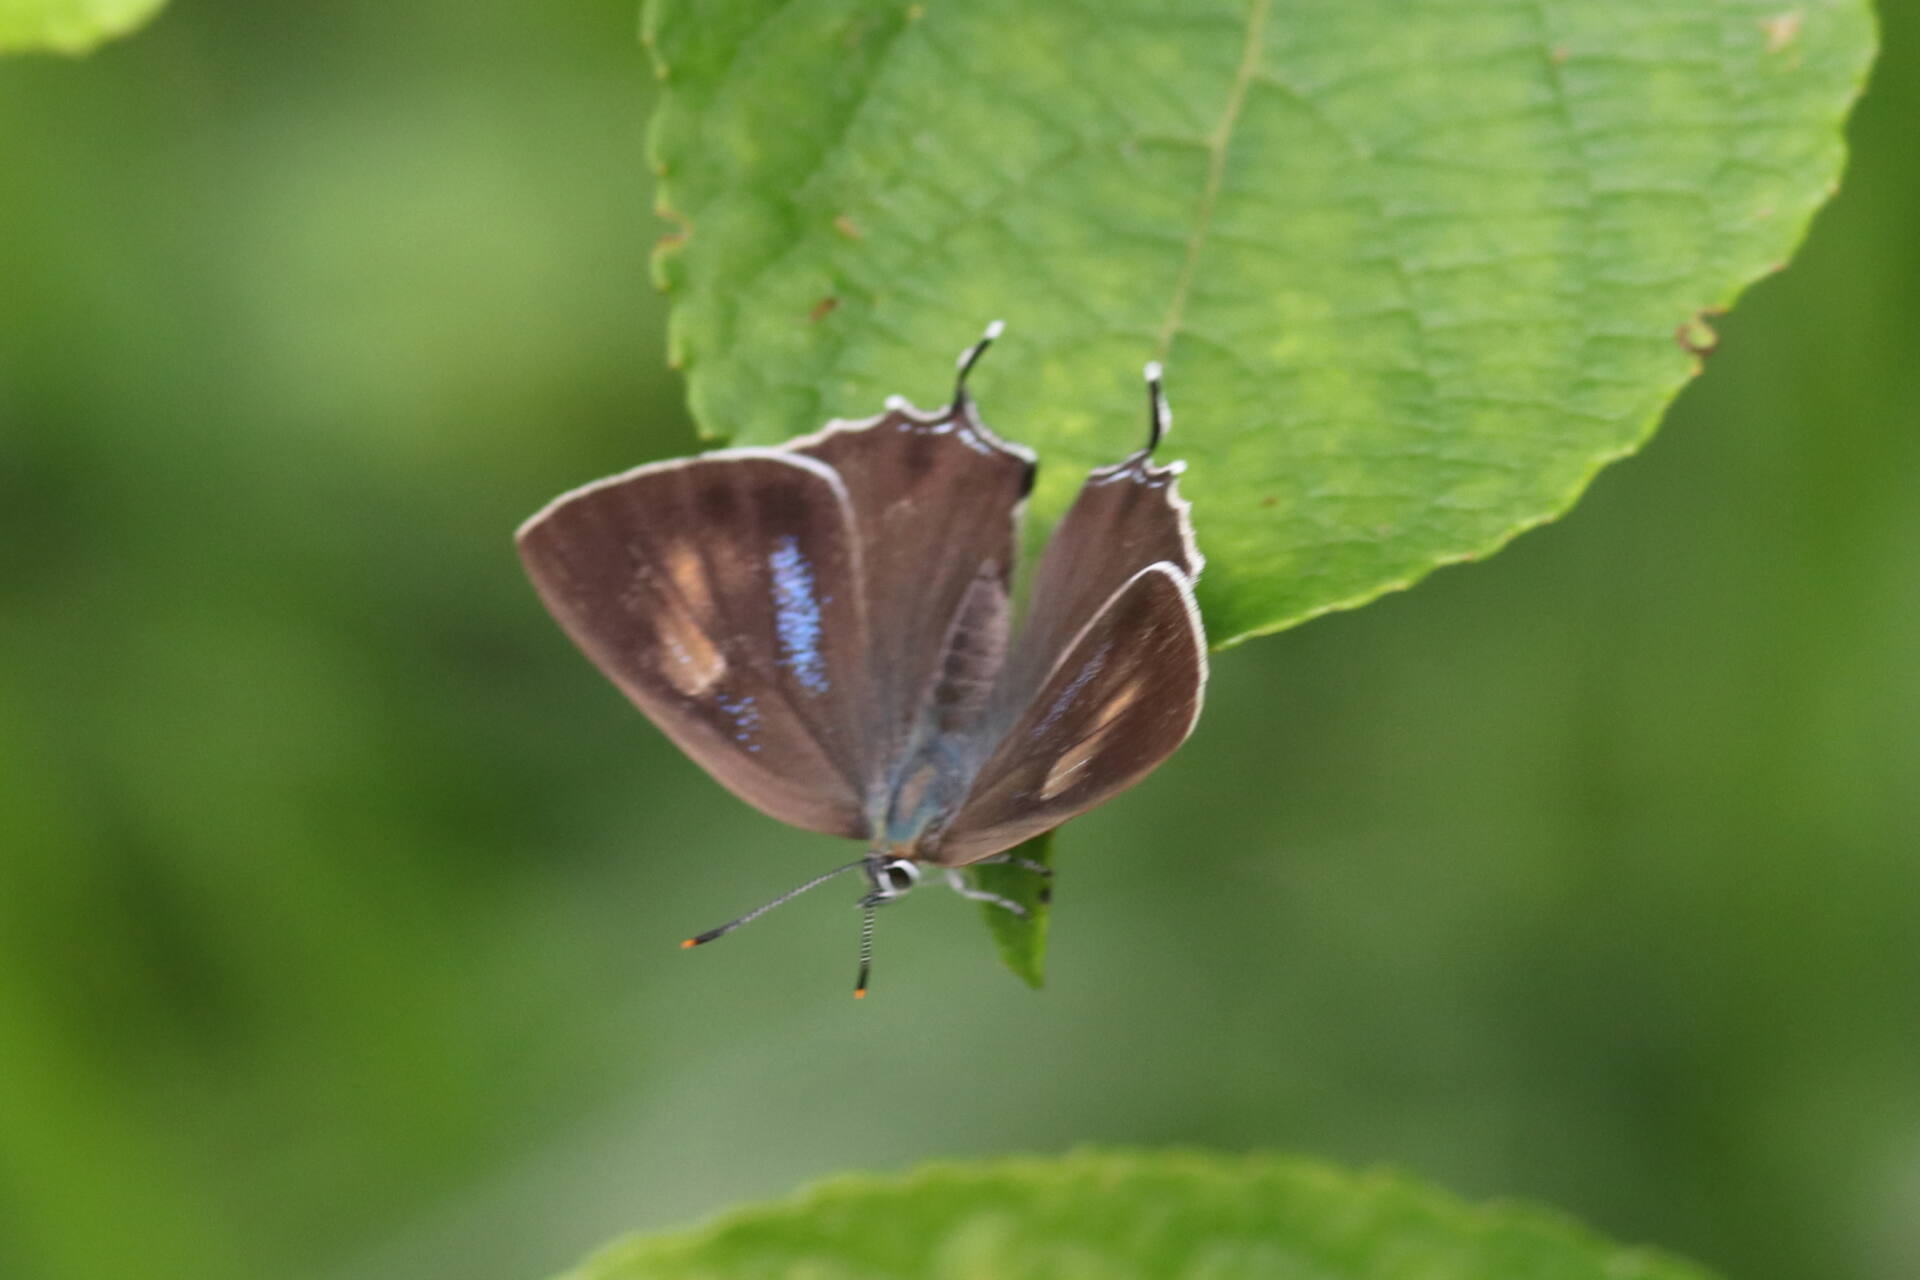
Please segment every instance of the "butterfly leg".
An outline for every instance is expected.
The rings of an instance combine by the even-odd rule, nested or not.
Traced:
[[[1048,879],[1054,875],[1053,868],[1034,860],[1016,856],[1010,853],[1000,853],[980,860],[972,865],[990,865],[997,864],[1017,866]]]
[[[1003,908],[1020,917],[1027,917],[1028,911],[1022,904],[996,894],[970,887],[958,870],[949,868],[946,872],[947,881],[952,889],[962,896],[971,900],[986,902]]]

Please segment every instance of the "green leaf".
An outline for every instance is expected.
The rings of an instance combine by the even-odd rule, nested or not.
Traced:
[[[1234,1157],[1192,1153],[1081,1152],[1060,1158],[931,1165],[901,1178],[839,1177],[787,1201],[738,1210],[700,1229],[618,1243],[573,1272],[565,1280],[827,1280],[990,1277],[997,1280],[1121,1280],[1170,1277],[1216,1280],[1704,1280],[1707,1272],[1661,1254],[1612,1246],[1556,1214],[1514,1205],[1472,1206],[1397,1174],[1353,1175],[1317,1164],[1262,1155]]]
[[[1037,989],[1043,985],[1043,973],[1052,896],[1052,878],[1011,862],[973,867],[975,886],[1019,903],[1027,913],[1024,918],[994,904],[981,904],[984,914],[1005,965],[1030,986]],[[1013,857],[1051,868],[1054,832],[1045,833],[1009,851]]]
[[[652,0],[643,28],[664,85],[650,140],[663,211],[680,225],[655,258],[672,302],[670,346],[704,433],[750,443],[776,443],[834,416],[868,416],[893,392],[933,405],[949,395],[953,355],[998,316],[1011,326],[972,384],[991,424],[1041,452],[1035,533],[1061,512],[1086,471],[1137,446],[1145,416],[1139,364],[1162,357],[1179,425],[1166,451],[1192,464],[1183,484],[1209,564],[1197,588],[1212,643],[1223,646],[1409,585],[1439,564],[1479,556],[1567,509],[1601,466],[1636,449],[1715,340],[1708,319],[1792,253],[1843,164],[1841,126],[1870,62],[1874,30],[1864,0],[1475,0],[1412,7],[1397,0],[1138,0],[1123,6],[1029,4],[1023,0],[738,0],[730,4]],[[1036,981],[1041,930],[990,916],[1010,965]]]
[[[654,0],[643,26],[665,88],[650,140],[664,208],[681,226],[657,255],[657,276],[672,297],[671,348],[705,432],[761,444],[878,409],[889,393],[943,403],[955,353],[996,316],[1011,326],[974,383],[990,423],[1041,452],[1040,525],[1059,514],[1085,470],[1137,445],[1143,416],[1140,363],[1161,356],[1179,421],[1168,455],[1184,457],[1207,570],[1199,589],[1212,640],[1222,646],[1408,585],[1441,563],[1478,557],[1567,508],[1603,464],[1635,450],[1699,362],[1697,325],[1790,256],[1843,166],[1842,123],[1871,61],[1873,26],[1865,0],[1473,0],[1415,7],[1396,0],[1138,0],[1122,5],[846,0]]]
[[[0,0],[0,51],[49,50],[70,54],[84,53],[108,39],[127,34],[148,22],[166,0]]]

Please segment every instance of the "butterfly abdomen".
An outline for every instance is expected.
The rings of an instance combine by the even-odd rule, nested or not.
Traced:
[[[976,736],[969,732],[985,715],[1007,655],[1010,613],[1004,570],[990,562],[982,566],[964,592],[945,631],[934,672],[923,699],[911,747],[891,782],[886,821],[881,826],[890,845],[911,857],[922,838],[942,826],[963,799],[981,754]]]
[[[1010,615],[1007,589],[999,567],[985,564],[965,593],[946,636],[942,658],[927,705],[934,733],[954,733],[975,724],[985,709],[1007,655]]]

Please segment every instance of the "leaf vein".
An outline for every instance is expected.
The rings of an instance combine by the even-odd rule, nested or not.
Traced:
[[[1207,176],[1193,230],[1188,240],[1181,272],[1155,341],[1156,357],[1163,359],[1168,355],[1174,335],[1179,330],[1198,269],[1198,264],[1224,180],[1227,151],[1249,88],[1256,76],[1264,42],[1264,30],[1272,0],[1253,0],[1245,30],[1242,55],[1220,119],[1206,141],[1209,159]]]

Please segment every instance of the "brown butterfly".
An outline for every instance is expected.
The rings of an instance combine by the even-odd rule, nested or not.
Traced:
[[[1196,723],[1207,674],[1206,642],[1192,587],[1203,563],[1176,480],[1183,464],[1156,466],[1151,457],[1170,423],[1157,365],[1147,366],[1150,426],[1147,447],[1091,473],[1038,560],[1022,624],[1013,626],[1013,570],[1023,505],[1036,477],[1034,454],[1000,439],[981,422],[965,378],[1000,330],[998,322],[962,356],[952,403],[928,413],[895,399],[878,418],[837,422],[779,448],[736,448],[640,467],[562,495],[519,529],[519,552],[543,602],[578,646],[662,731],[721,784],[768,815],[801,828],[866,841],[867,853],[684,945],[709,942],[840,873],[860,867],[868,880],[856,996],[868,987],[874,909],[912,889],[923,866],[941,867],[957,891],[1024,914],[1019,903],[969,887],[956,868],[1015,858],[1007,851],[1133,786],[1171,754]]]

